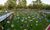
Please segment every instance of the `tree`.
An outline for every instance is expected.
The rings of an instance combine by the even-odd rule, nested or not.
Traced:
[[[4,6],[0,5],[0,10],[4,10]]]
[[[18,6],[22,8],[26,7],[26,0],[19,0],[19,5]]]
[[[16,6],[16,0],[8,0],[7,4],[8,2],[8,9],[10,9],[10,10],[15,8]]]
[[[36,9],[42,9],[43,7],[42,2],[41,4],[41,0],[35,0],[37,1],[33,1],[33,8]]]

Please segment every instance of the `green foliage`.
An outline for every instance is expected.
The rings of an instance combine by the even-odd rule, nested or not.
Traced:
[[[8,0],[7,4],[8,2],[8,9],[10,9],[10,10],[14,8],[15,8],[16,4],[16,0]]]
[[[48,14],[47,17],[50,21],[50,14]]]
[[[0,5],[0,10],[4,10],[4,6]]]
[[[5,22],[4,25],[4,30],[9,30],[7,29],[11,30],[15,30],[13,29],[18,30],[45,30],[45,29],[49,23],[48,23],[46,19],[48,18],[46,18],[44,13],[44,16],[42,16],[43,14],[42,15],[35,11],[31,11],[30,14],[28,11],[26,14],[24,10],[24,12],[22,11],[15,11],[15,16],[13,18],[12,23],[7,23],[7,21],[3,21]]]
[[[50,6],[49,5],[45,7],[46,10],[50,10]]]
[[[15,7],[20,8],[25,8],[26,6],[26,0],[21,0],[23,1],[20,0],[18,5]]]
[[[42,4],[36,5],[35,4],[32,6],[30,5],[26,8],[37,9],[43,9],[43,5]]]

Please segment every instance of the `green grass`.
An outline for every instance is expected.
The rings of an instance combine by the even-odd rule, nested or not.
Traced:
[[[5,21],[6,23],[4,25],[4,30],[46,30],[44,29],[48,26],[49,22],[47,22],[48,19],[47,18],[44,13],[44,16],[43,16],[37,12],[33,11],[28,13],[29,12],[25,13],[21,11],[17,11],[16,10],[15,15],[13,18],[12,23],[7,23],[7,21]]]

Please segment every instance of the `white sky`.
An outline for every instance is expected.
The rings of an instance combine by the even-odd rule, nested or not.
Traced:
[[[41,0],[43,4],[44,3],[50,5],[50,0]]]
[[[0,0],[0,4],[4,5],[5,2],[7,2],[7,0]]]
[[[25,0],[27,1],[27,5],[34,3],[31,1],[37,1],[35,0]]]
[[[43,2],[41,3],[50,4],[50,0],[40,0]],[[3,4],[8,0],[0,0],[0,4],[1,4],[5,5]],[[27,5],[31,4],[33,0],[26,0],[27,1]],[[37,0],[34,0],[35,1]]]
[[[25,0],[27,1],[27,5],[31,4],[32,2],[32,0]]]

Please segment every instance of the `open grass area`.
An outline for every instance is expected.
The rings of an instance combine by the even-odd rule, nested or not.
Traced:
[[[48,23],[48,18],[47,17],[48,15],[41,13],[40,13],[36,11],[31,11],[25,10],[27,11],[20,10],[22,11],[16,11],[14,12],[14,16],[12,22],[11,24],[11,22],[6,20],[1,23],[4,25],[4,30],[45,30],[46,28],[50,23],[49,21]]]

